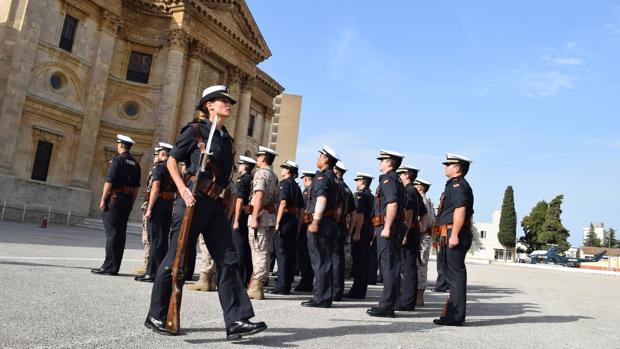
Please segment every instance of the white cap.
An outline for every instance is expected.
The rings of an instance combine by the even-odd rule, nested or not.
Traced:
[[[342,161],[338,161],[335,166],[335,167],[344,172],[346,172],[348,170]]]
[[[132,144],[136,143],[129,137],[124,135],[118,134],[117,135],[117,143]]]
[[[315,171],[306,170],[302,170],[301,172],[302,176],[301,176],[302,178],[307,176],[310,177],[315,177],[316,173]]]
[[[395,151],[381,149],[379,152],[379,156],[376,158],[379,160],[387,159],[391,158],[393,159],[402,160],[405,156],[402,154]]]
[[[239,156],[239,163],[241,164],[245,164],[252,165],[252,166],[256,164],[256,161],[253,159],[249,157],[243,156]]]
[[[168,152],[173,148],[173,145],[167,143],[161,142],[159,142],[159,144],[160,150],[164,150]]]
[[[374,179],[374,176],[370,175],[371,174],[361,172],[357,172],[355,180],[362,179]]]
[[[447,153],[446,156],[446,161],[442,163],[444,164],[459,163],[466,163],[471,164],[473,161],[468,158],[464,156],[451,153]]]
[[[289,160],[287,160],[279,167],[284,168],[298,170],[299,167],[297,163]]]
[[[431,186],[431,183],[426,180],[419,178],[418,178],[414,180],[414,184],[418,184],[423,185],[429,187]]]
[[[323,149],[319,150],[320,153],[328,156],[333,158],[337,160],[339,159],[339,157],[335,150],[328,145],[323,145]]]
[[[259,146],[259,148],[256,154],[257,157],[261,155],[268,155],[276,157],[278,154],[276,151],[264,146]]]
[[[202,93],[202,97],[196,106],[196,110],[201,110],[203,104],[208,101],[223,97],[228,98],[231,102],[231,104],[236,104],[236,101],[230,94],[228,87],[224,85],[215,85],[204,89]]]
[[[415,172],[419,172],[419,169],[409,165],[402,165],[395,171],[398,173],[408,172],[411,171]]]

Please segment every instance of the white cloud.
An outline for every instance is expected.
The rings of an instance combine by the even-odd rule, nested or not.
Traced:
[[[521,84],[521,93],[529,97],[545,97],[552,96],[558,93],[560,90],[567,89],[574,87],[575,78],[558,71],[549,71],[547,72],[524,72]]]
[[[544,55],[543,58],[546,62],[551,63],[557,65],[580,65],[584,62],[581,58],[575,57],[555,57],[548,55]]]

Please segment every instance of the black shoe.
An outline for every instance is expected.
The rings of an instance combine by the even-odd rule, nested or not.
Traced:
[[[311,285],[306,285],[298,284],[294,289],[294,291],[301,292],[312,292],[313,290],[313,286]]]
[[[263,322],[252,323],[248,320],[240,320],[235,322],[230,326],[226,328],[226,340],[234,340],[239,339],[243,336],[252,335],[260,332],[267,329],[267,325]]]
[[[178,335],[178,333],[173,332],[167,329],[166,328],[163,322],[149,315],[146,319],[144,323],[145,327],[151,329],[155,332],[159,334],[166,335]]]
[[[343,294],[343,298],[356,299],[365,299],[365,295],[358,294],[350,292]]]
[[[399,307],[398,305],[397,311],[405,311],[410,312],[415,311],[415,306],[408,305],[400,305]]]
[[[275,289],[268,290],[267,293],[271,294],[286,295],[290,295],[290,291],[286,291],[281,289],[279,289],[273,288]]]
[[[449,291],[445,289],[433,288],[432,290],[433,292],[444,293],[448,292]]]
[[[310,301],[305,301],[300,304],[305,307],[326,308],[330,308],[331,306],[331,304],[327,303],[318,303],[312,300],[308,300]]]
[[[139,276],[138,276],[133,279],[136,281],[153,283],[155,278],[150,275],[146,274],[143,275]]]
[[[118,272],[107,271],[101,268],[98,268],[94,269],[90,269],[91,273],[99,275],[110,275],[114,276],[118,275]]]
[[[342,296],[334,296],[332,299],[332,301],[336,301],[338,302],[342,301]]]
[[[464,322],[453,321],[449,321],[439,318],[441,319],[434,319],[433,322],[434,324],[442,326],[457,326],[459,327],[464,325]]]
[[[373,307],[367,310],[367,314],[374,317],[387,317],[394,318],[395,316],[394,312],[393,310],[376,307]]]

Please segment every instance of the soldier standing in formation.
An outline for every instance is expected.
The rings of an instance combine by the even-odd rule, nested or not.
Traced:
[[[273,250],[273,244],[275,232],[275,203],[279,201],[278,180],[277,176],[271,167],[277,154],[274,150],[266,147],[260,146],[256,155],[256,160],[258,169],[254,175],[252,183],[252,192],[250,201],[251,213],[248,219],[249,231],[249,243],[252,254],[253,270],[253,274],[248,291],[248,295],[251,299],[264,300],[264,285],[267,281],[269,276],[269,271],[270,257]]]
[[[292,161],[286,160],[281,166],[280,194],[280,198],[276,222],[275,251],[278,267],[278,277],[276,285],[269,293],[286,295],[290,294],[291,286],[294,279],[296,259],[296,239],[299,226],[300,213],[303,212],[304,204],[302,193],[296,181],[298,174],[298,164]]]
[[[117,135],[117,151],[119,155],[112,157],[103,188],[101,199],[99,207],[103,212],[103,222],[106,235],[105,259],[101,268],[91,269],[92,274],[109,275],[118,275],[122,260],[126,239],[127,222],[139,189],[141,174],[139,164],[130,153],[130,149],[135,142],[129,137],[122,135]]]
[[[337,216],[338,185],[332,169],[338,160],[338,155],[331,147],[324,145],[317,160],[316,165],[318,169],[311,187],[310,202],[312,221],[308,227],[309,251],[315,275],[314,295],[310,300],[302,302],[302,306],[326,308],[331,307],[333,296],[333,267],[332,258],[334,251],[336,238],[338,233]]]
[[[148,203],[151,186],[152,171],[156,168],[159,161],[159,153],[162,148],[158,146],[154,148],[154,154],[153,165],[147,176],[147,183],[144,202],[141,206],[141,209],[143,213],[142,220],[142,228],[141,241],[143,245],[144,256],[144,260],[143,265],[134,269],[132,273],[138,276],[144,275],[146,271],[148,265],[150,245],[149,241],[147,223],[148,220],[144,217]]]
[[[358,173],[355,179],[357,190],[355,197],[356,214],[353,226],[353,234],[351,238],[351,252],[353,261],[352,270],[352,275],[354,279],[352,287],[343,297],[354,299],[365,299],[368,285],[369,270],[369,251],[373,233],[372,220],[374,197],[369,188],[374,177],[365,173]]]
[[[347,169],[342,161],[338,161],[334,167],[333,171],[336,177],[336,182],[339,187],[338,210],[338,232],[335,244],[334,254],[332,260],[334,272],[334,280],[333,301],[341,301],[344,292],[345,274],[345,247],[347,238],[350,236],[349,229],[352,216],[356,209],[352,192],[345,182],[343,177]]]
[[[426,208],[424,207],[422,198],[415,187],[413,182],[417,177],[419,169],[411,166],[401,166],[397,171],[405,188],[406,202],[404,207],[405,211],[405,220],[407,227],[407,232],[402,242],[401,257],[402,291],[398,310],[403,311],[414,311],[417,301],[418,279],[418,272],[417,267],[419,256],[420,233],[419,220],[420,215],[426,214]]]
[[[401,247],[402,239],[406,231],[403,209],[405,201],[404,187],[395,171],[400,165],[404,156],[397,152],[381,150],[378,159],[380,163],[379,168],[382,174],[379,178],[379,183],[375,197],[375,215],[373,219],[377,244],[377,252],[379,263],[383,276],[383,291],[377,307],[372,307],[366,311],[370,316],[381,317],[394,317],[394,311],[397,307],[400,297]]]
[[[442,259],[437,263],[441,263],[450,289],[450,295],[439,318],[434,320],[434,324],[448,326],[461,326],[465,323],[466,311],[466,294],[467,276],[465,262],[466,255],[472,243],[471,222],[474,200],[472,189],[465,178],[469,170],[472,161],[463,156],[447,153],[444,165],[445,173],[448,178],[439,206],[436,229],[440,235],[440,249],[442,249]]]
[[[308,237],[307,228],[312,219],[312,216],[310,212],[310,191],[315,172],[304,170],[301,178],[303,182],[304,189],[302,194],[304,202],[304,208],[299,223],[299,227],[297,235],[297,255],[298,265],[301,277],[300,281],[294,290],[301,292],[312,292],[313,288],[314,271],[313,271],[308,248]]]
[[[171,243],[165,258],[158,270],[153,287],[150,309],[144,325],[159,333],[172,334],[165,327],[172,285],[171,271],[177,248],[179,232],[186,207],[196,205],[195,212],[189,234],[189,245],[195,245],[198,234],[202,234],[216,264],[219,300],[224,313],[227,339],[237,339],[243,336],[257,333],[267,328],[265,322],[253,323],[248,320],[254,316],[252,306],[239,275],[236,255],[231,236],[231,228],[225,213],[225,206],[220,196],[230,181],[234,164],[233,151],[233,141],[226,128],[221,125],[231,114],[231,106],[236,102],[228,93],[227,87],[219,85],[206,88],[196,109],[204,111],[209,118],[190,123],[183,128],[167,162],[168,169],[180,195],[175,202]],[[210,149],[212,165],[208,170],[195,177],[199,164],[201,151],[207,151],[204,146],[212,127],[216,127]],[[183,161],[187,166],[187,175],[182,179],[178,166],[178,161]],[[196,185],[198,194],[194,196],[190,187]],[[219,118],[218,124],[213,124],[216,114]]]
[[[237,254],[240,275],[243,282],[247,285],[250,281],[252,274],[252,258],[248,236],[248,226],[249,200],[253,176],[252,171],[256,164],[254,159],[244,156],[239,156],[239,174],[234,187],[235,191],[234,212],[232,228],[233,241]]]
[[[136,281],[147,282],[153,282],[156,272],[166,253],[168,248],[169,235],[171,223],[173,204],[175,197],[176,189],[168,171],[166,165],[169,153],[173,146],[167,143],[159,142],[158,162],[151,175],[151,186],[144,217],[147,221],[148,236],[150,247],[148,264],[144,274],[135,278]]]
[[[427,284],[427,280],[428,264],[432,239],[432,227],[435,221],[434,209],[431,200],[428,198],[427,193],[431,185],[431,183],[418,177],[414,182],[416,188],[422,197],[424,205],[426,209],[426,214],[420,216],[420,229],[421,233],[420,240],[420,255],[418,267],[418,290],[416,300],[416,306],[424,306],[424,294]]]

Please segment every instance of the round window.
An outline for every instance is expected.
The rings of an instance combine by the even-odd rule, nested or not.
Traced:
[[[58,73],[54,73],[50,78],[50,83],[51,87],[55,90],[57,90],[61,89],[63,85],[63,81],[62,76]]]
[[[123,110],[125,114],[129,117],[135,117],[139,114],[140,108],[138,104],[134,102],[126,102],[123,106]]]

